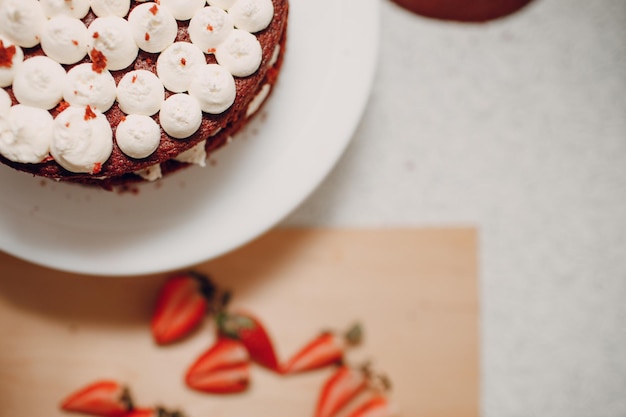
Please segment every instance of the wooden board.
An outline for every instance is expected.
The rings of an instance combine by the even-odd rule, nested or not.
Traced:
[[[477,240],[475,229],[451,229],[343,230],[277,229],[235,252],[195,268],[211,275],[220,286],[234,290],[233,305],[247,308],[264,320],[275,341],[279,356],[284,359],[322,329],[344,329],[358,320],[365,328],[365,342],[347,355],[352,364],[371,359],[376,370],[386,373],[395,384],[391,395],[402,416],[467,417],[479,415]],[[255,366],[252,387],[247,394],[223,397],[196,393],[185,388],[181,378],[187,366],[212,343],[214,327],[210,321],[183,342],[167,347],[154,346],[148,328],[154,296],[167,274],[127,278],[87,277],[52,271],[0,254],[0,417],[62,416],[57,403],[71,391],[95,379],[112,378],[129,384],[139,405],[160,404],[185,410],[189,417],[202,416],[312,416],[320,385],[330,375],[331,369],[290,377],[279,377]]]

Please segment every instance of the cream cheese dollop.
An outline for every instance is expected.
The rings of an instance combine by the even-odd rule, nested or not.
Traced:
[[[63,91],[63,97],[66,102],[73,106],[83,107],[88,105],[92,108],[102,112],[108,111],[115,101],[116,97],[116,85],[113,77],[107,69],[99,73],[94,71],[91,64],[85,63],[73,67],[67,74],[65,87]]]
[[[273,4],[271,0],[239,0],[228,9],[228,14],[232,17],[235,27],[252,33],[258,32],[268,27],[273,18],[274,12]]]
[[[142,115],[129,115],[117,126],[115,134],[117,144],[124,154],[132,158],[140,159],[148,157],[157,149],[160,142],[161,132],[157,123],[150,117]]]
[[[221,65],[213,64],[208,64],[196,70],[189,88],[189,94],[197,100],[203,112],[214,114],[220,114],[229,108],[234,102],[236,95],[236,87],[234,79],[230,72]]]
[[[202,50],[205,54],[214,53],[216,47],[225,40],[234,29],[232,18],[221,8],[209,6],[204,8],[197,12],[191,20],[188,29],[191,41]]]
[[[90,4],[91,8],[96,16],[100,17],[115,16],[119,17],[123,17],[127,15],[130,7],[130,0],[90,0]]]
[[[39,44],[42,30],[46,21],[46,17],[38,0],[2,0],[0,3],[0,33],[11,40],[16,44],[22,47],[30,48]]]
[[[45,110],[24,105],[17,105],[10,108],[5,118],[0,115],[0,153],[9,160],[20,163],[37,163],[41,162],[48,156],[53,135],[53,117]]]
[[[176,42],[162,52],[158,57],[156,69],[158,76],[166,88],[172,92],[179,93],[187,91],[191,82],[192,77],[196,69],[206,64],[206,59],[204,53],[196,46],[187,42]]]
[[[126,68],[132,64],[138,55],[138,47],[134,40],[132,30],[128,21],[120,17],[114,16],[108,16],[95,19],[88,28],[89,34],[89,42],[88,47],[90,55],[93,61],[94,55],[94,49],[103,54],[106,59],[106,68],[110,70],[121,70]]]
[[[0,49],[4,52],[15,49],[10,63],[0,66],[0,87],[6,87],[11,85],[18,69],[24,59],[23,49],[4,37],[0,37]]]
[[[202,120],[202,112],[199,104],[197,100],[189,95],[185,94],[174,94],[167,99],[162,105],[159,118],[162,127],[165,132],[172,137],[178,139],[184,139],[189,137],[195,133],[200,127]]]
[[[109,122],[101,112],[82,107],[70,106],[56,117],[53,127],[53,138],[50,148],[50,152],[55,161],[68,171],[78,173],[88,173],[97,174],[103,165],[110,157],[113,147],[112,132]]]
[[[197,11],[201,10],[205,6],[206,2],[205,0],[160,0],[161,5],[169,10],[176,20],[180,20],[182,21],[191,19]]]
[[[144,70],[137,70],[126,73],[117,86],[117,98],[120,109],[127,114],[139,114],[149,116],[156,114],[160,109],[165,97],[165,89],[160,79],[150,71]]]
[[[62,15],[80,19],[84,18],[90,10],[90,4],[89,0],[39,0],[40,3],[45,15],[50,18]]]
[[[61,64],[75,64],[87,55],[88,45],[88,29],[80,19],[61,15],[47,21],[42,32],[41,43],[41,47],[46,55]]]
[[[137,6],[132,10],[128,18],[128,21],[131,27],[135,43],[143,50],[150,53],[159,53],[172,44],[175,40],[178,31],[178,27],[175,17],[165,8],[160,6],[153,2],[148,2]]]
[[[239,77],[245,77],[250,75],[257,71],[260,66],[262,58],[262,48],[256,36],[244,30],[238,29],[234,29],[229,35],[217,48],[215,54],[218,63],[228,69],[232,75]]]
[[[5,90],[0,88],[0,117],[6,117],[12,105],[12,103],[11,99],[9,95]]]
[[[23,62],[15,76],[13,83],[13,92],[17,100],[22,104],[49,110],[56,106],[61,100],[63,96],[63,89],[66,78],[66,73],[64,68],[58,63],[50,58],[43,56],[35,56]]]

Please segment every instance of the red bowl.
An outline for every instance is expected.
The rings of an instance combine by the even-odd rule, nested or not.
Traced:
[[[483,22],[503,17],[511,14],[519,10],[533,0],[391,0],[404,8],[418,14],[431,18],[464,22]]]

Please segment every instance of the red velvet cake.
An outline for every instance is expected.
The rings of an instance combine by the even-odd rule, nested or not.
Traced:
[[[58,180],[110,187],[136,181],[152,181],[189,164],[204,165],[208,155],[228,142],[258,111],[270,94],[279,74],[285,49],[288,9],[288,0],[156,0],[3,0],[0,6],[0,162],[22,171]]]

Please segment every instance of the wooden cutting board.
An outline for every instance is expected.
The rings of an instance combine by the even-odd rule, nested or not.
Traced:
[[[352,364],[371,359],[374,369],[387,374],[393,382],[392,398],[403,417],[470,417],[479,415],[479,377],[477,255],[477,235],[474,229],[326,230],[314,229],[277,229],[236,251],[195,268],[212,276],[220,286],[234,291],[233,305],[246,308],[261,318],[274,339],[280,358],[286,358],[322,329],[343,330],[357,320],[365,329],[365,342],[347,355]],[[127,278],[86,277],[48,270],[0,253],[0,417],[64,416],[58,409],[59,400],[75,389],[100,378],[113,378],[129,385],[139,406],[157,404],[185,410],[189,417],[250,416],[312,416],[319,389],[331,369],[282,378],[255,366],[251,388],[246,394],[223,397],[192,392],[184,387],[181,376],[193,360],[213,343],[214,327],[210,321],[188,338],[167,348],[154,346],[148,328],[154,297],[167,274]]]

